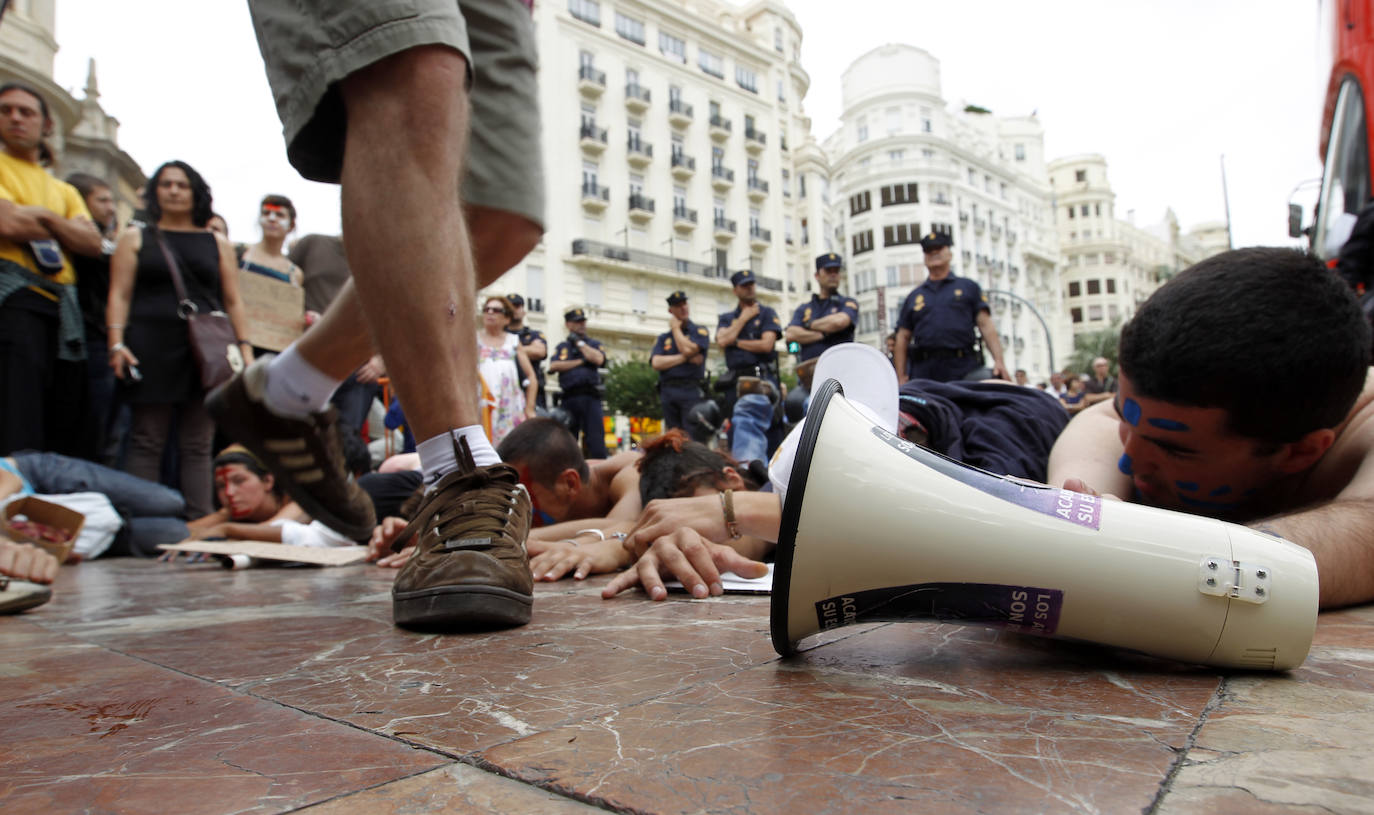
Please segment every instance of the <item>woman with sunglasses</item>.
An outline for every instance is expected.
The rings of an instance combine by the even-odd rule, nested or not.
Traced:
[[[493,445],[498,445],[508,432],[525,419],[534,417],[538,383],[531,364],[516,335],[504,330],[514,315],[514,306],[504,297],[489,297],[484,302],[478,334],[479,370],[484,387],[483,399],[490,416],[489,433]]]

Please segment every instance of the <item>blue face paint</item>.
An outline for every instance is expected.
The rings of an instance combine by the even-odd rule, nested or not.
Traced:
[[[1121,416],[1126,422],[1132,426],[1138,426],[1141,416],[1142,410],[1138,402],[1130,398],[1124,398],[1121,409]]]
[[[1199,509],[1222,512],[1234,510],[1242,505],[1242,501],[1223,502],[1202,500],[1181,495],[1177,496],[1184,505]]]
[[[1195,492],[1199,489],[1199,485],[1193,482],[1176,481],[1175,484],[1176,488],[1181,491],[1191,492]]]
[[[534,514],[535,526],[548,526],[556,523],[556,520],[549,514],[541,510],[535,509]]]
[[[1152,426],[1162,430],[1180,432],[1187,432],[1190,428],[1184,423],[1169,419],[1163,418],[1151,418],[1146,421]]]
[[[1209,493],[1209,497],[1218,497],[1226,495],[1230,493],[1233,489],[1228,485],[1223,485],[1213,490]]]
[[[1118,469],[1124,474],[1129,476],[1133,475],[1133,462],[1128,454],[1123,453],[1118,462]]]

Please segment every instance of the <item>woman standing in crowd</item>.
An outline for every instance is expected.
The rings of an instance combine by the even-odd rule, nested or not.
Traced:
[[[204,406],[204,393],[170,270],[161,247],[162,241],[179,267],[187,295],[202,315],[221,310],[227,313],[237,335],[244,336],[245,322],[237,287],[237,264],[232,244],[205,228],[212,213],[210,188],[194,169],[180,160],[162,164],[149,180],[145,194],[149,226],[127,229],[120,237],[112,258],[107,323],[110,366],[123,384],[123,398],[133,407],[128,472],[157,482],[173,416],[177,416],[181,488],[190,514],[196,518],[212,513],[211,444],[215,426]],[[251,348],[240,343],[246,361],[251,361]]]
[[[514,306],[505,297],[488,297],[483,306],[482,327],[478,333],[479,351],[479,372],[489,394],[490,422],[489,435],[493,445],[497,445],[515,426],[525,419],[534,417],[537,391],[537,378],[517,335],[506,332],[505,328],[514,315]],[[522,379],[527,383],[522,391],[520,383]]]
[[[1066,392],[1059,397],[1061,403],[1072,416],[1085,408],[1085,389],[1084,382],[1080,376],[1066,374]]]
[[[287,282],[298,287],[303,285],[304,278],[303,271],[284,254],[283,247],[285,240],[295,227],[296,211],[289,198],[279,195],[267,195],[261,201],[258,221],[263,235],[259,242],[248,246],[243,250],[240,261],[240,268]]]

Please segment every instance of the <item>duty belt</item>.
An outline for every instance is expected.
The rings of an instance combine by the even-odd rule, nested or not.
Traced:
[[[909,355],[913,361],[923,361],[935,359],[949,359],[975,356],[975,349],[962,349],[940,348],[926,349],[912,348]]]

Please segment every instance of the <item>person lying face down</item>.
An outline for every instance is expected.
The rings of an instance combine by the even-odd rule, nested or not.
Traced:
[[[1193,266],[1156,291],[1121,330],[1118,389],[1113,398],[1084,409],[1056,441],[1049,462],[1049,483],[1072,489],[1249,525],[1311,549],[1318,567],[1320,605],[1325,608],[1374,601],[1374,378],[1370,371],[1370,327],[1350,289],[1317,259],[1292,249],[1254,248],[1222,253]]]

